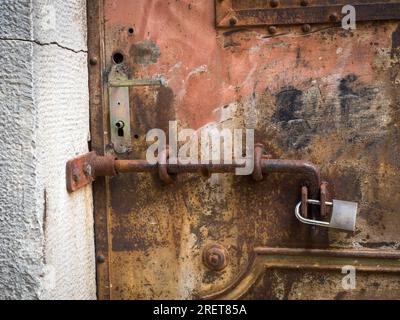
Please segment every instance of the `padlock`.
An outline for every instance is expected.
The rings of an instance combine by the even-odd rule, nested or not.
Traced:
[[[338,200],[334,200],[331,202],[325,202],[325,205],[332,207],[332,213],[330,222],[314,220],[303,217],[300,213],[300,208],[303,202],[299,202],[296,206],[295,211],[295,215],[298,220],[306,224],[332,228],[348,231],[355,231],[356,215],[357,215],[358,205],[357,203],[353,202]],[[321,205],[321,201],[308,199],[307,202],[308,204],[317,205]]]

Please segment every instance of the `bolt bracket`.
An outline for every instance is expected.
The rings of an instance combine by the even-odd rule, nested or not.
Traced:
[[[90,152],[80,156],[68,161],[66,165],[66,177],[67,189],[69,192],[73,192],[93,182],[95,178],[93,174],[91,165],[93,161],[96,156],[96,152]]]

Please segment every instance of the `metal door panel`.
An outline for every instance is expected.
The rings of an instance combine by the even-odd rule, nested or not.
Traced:
[[[118,158],[144,158],[146,149],[145,134],[152,128],[168,129],[168,120],[178,120],[180,127],[198,130],[203,127],[255,129],[256,140],[265,144],[269,153],[278,158],[309,160],[319,165],[336,198],[360,202],[360,211],[355,234],[345,234],[327,230],[316,230],[301,224],[294,218],[294,206],[299,201],[302,176],[269,175],[259,184],[248,178],[216,173],[208,179],[188,174],[179,175],[174,185],[164,186],[154,174],[126,174],[95,182],[96,240],[98,260],[98,286],[100,298],[123,299],[168,299],[209,297],[235,283],[238,275],[248,271],[256,247],[270,248],[347,249],[356,252],[391,252],[398,249],[400,220],[397,214],[400,203],[398,123],[399,117],[399,67],[400,25],[394,21],[358,23],[356,31],[346,31],[334,25],[313,25],[310,33],[304,33],[299,26],[283,26],[272,36],[265,27],[216,28],[214,0],[194,1],[106,0],[89,2],[89,53],[91,59],[91,87],[92,147],[100,153],[110,152],[107,76],[115,65],[113,55],[120,52],[125,58],[120,67],[132,79],[162,78],[163,86],[134,88],[130,90],[132,138],[132,152]],[[398,298],[396,265],[390,274],[381,273],[379,267],[361,274],[356,291],[344,292],[340,286],[341,270],[324,270],[323,264],[332,260],[322,259],[319,271],[275,269],[261,270],[253,285],[239,295],[243,298]],[[229,266],[222,272],[210,271],[202,264],[202,250],[213,242],[223,245],[229,253]],[[318,280],[318,291],[311,284]]]

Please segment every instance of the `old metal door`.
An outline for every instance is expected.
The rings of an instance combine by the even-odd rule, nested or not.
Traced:
[[[198,129],[210,125],[219,128],[254,128],[256,141],[263,143],[270,158],[309,160],[319,166],[324,180],[328,181],[331,197],[360,203],[355,233],[346,233],[303,225],[294,217],[294,207],[300,199],[301,177],[272,172],[259,183],[246,176],[218,173],[206,178],[196,174],[179,174],[174,184],[166,185],[153,173],[126,173],[113,177],[95,179],[94,192],[98,293],[101,299],[179,299],[206,298],[293,299],[400,298],[399,256],[400,238],[399,192],[400,146],[399,136],[400,102],[400,25],[396,20],[399,10],[398,1],[355,1],[359,16],[355,30],[344,30],[340,25],[342,1],[170,0],[104,0],[88,2],[89,47],[92,148],[99,154],[114,154],[120,159],[144,159],[147,147],[146,134],[150,129],[159,128],[168,132],[168,121],[177,120],[180,127]],[[128,88],[130,134],[127,148],[116,153],[110,135],[110,83],[116,72],[122,74],[122,79],[160,79],[160,86],[143,83]],[[355,266],[356,276],[355,289],[343,286],[342,266]],[[372,8],[367,5],[380,2]]]

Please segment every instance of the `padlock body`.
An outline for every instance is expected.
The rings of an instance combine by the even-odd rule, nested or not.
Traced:
[[[356,202],[351,202],[339,200],[333,200],[333,204],[331,220],[329,226],[329,227],[349,231],[354,231],[355,227],[358,205]]]

